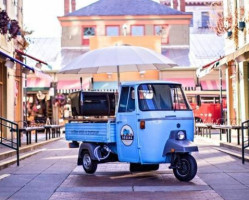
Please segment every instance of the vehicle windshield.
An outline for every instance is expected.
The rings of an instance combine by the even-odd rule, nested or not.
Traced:
[[[190,108],[187,102],[183,92],[181,86],[177,84],[143,84],[138,87],[139,108],[143,111],[168,110],[189,110]]]

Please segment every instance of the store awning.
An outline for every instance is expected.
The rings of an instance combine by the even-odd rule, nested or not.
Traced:
[[[96,90],[117,90],[118,88],[118,83],[115,81],[108,81],[104,82],[100,81],[101,82],[94,82],[93,85],[93,89]]]
[[[181,83],[183,88],[185,88],[185,90],[194,90],[195,88],[195,82],[193,78],[167,78],[163,80],[168,81],[169,81]]]
[[[16,59],[1,51],[0,50],[0,55],[9,59],[13,62],[15,62],[21,65],[29,70],[33,71],[34,73],[35,69],[34,68],[29,66],[22,62]]]
[[[50,83],[52,82],[46,80],[46,79],[35,77],[31,77],[33,78],[28,77],[27,80],[27,86],[28,88],[32,87],[39,88],[46,88],[44,87],[48,88],[50,87]]]
[[[68,93],[80,90],[81,88],[80,80],[59,80],[57,84],[57,89],[58,93]],[[83,80],[82,89],[85,90],[89,89],[90,83],[90,78],[89,80],[88,78]]]
[[[203,90],[209,90],[216,91],[220,90],[220,81],[218,80],[202,80],[204,81],[200,81],[202,89]],[[225,90],[226,90],[226,83],[223,79],[222,84],[222,89]]]
[[[222,57],[209,63],[197,69],[196,72],[197,77],[200,78],[205,76],[210,73],[213,69],[217,68],[217,67],[221,62],[221,60],[225,58]]]

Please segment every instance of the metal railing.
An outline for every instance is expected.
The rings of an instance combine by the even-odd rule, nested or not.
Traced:
[[[0,117],[0,144],[1,144],[12,149],[16,150],[17,162],[17,166],[19,166],[19,144],[20,140],[19,129],[18,124],[12,121],[10,121],[4,118]]]
[[[249,120],[248,120],[244,122],[243,122],[241,126],[242,126],[242,162],[244,165],[245,159],[245,149],[249,147]],[[247,131],[247,137],[245,136],[246,134]]]

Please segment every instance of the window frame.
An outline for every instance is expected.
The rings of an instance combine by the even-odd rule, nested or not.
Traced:
[[[138,102],[138,107],[141,112],[147,112],[162,111],[192,111],[191,107],[188,102],[185,94],[182,88],[181,84],[169,83],[170,84],[156,83],[150,84],[153,85],[175,85],[179,86],[180,89],[183,95],[183,98],[186,105],[186,109],[160,109],[161,110],[156,109],[152,110],[150,109],[142,110],[141,107],[139,95],[139,87],[142,85],[148,85],[148,83],[143,83],[145,84],[139,84],[137,88]],[[173,106],[173,101],[172,104]]]
[[[107,35],[107,28],[112,27],[117,27],[118,29],[118,35],[114,36],[110,36],[111,37],[121,36],[120,35],[120,25],[106,25],[105,28],[105,36],[108,36],[110,35]]]
[[[81,27],[82,32],[81,36],[82,34],[82,45],[85,46],[89,46],[90,41],[89,43],[90,37],[98,36],[97,35],[97,30],[96,25],[85,25]],[[84,28],[94,28],[95,35],[93,36],[89,36],[88,38],[84,38]]]
[[[157,35],[156,32],[156,26],[159,26],[166,27],[167,30],[169,28],[169,24],[154,24],[153,29],[153,35],[157,36],[155,35]],[[162,37],[163,36],[159,36],[161,37],[161,44],[165,44],[163,45],[169,44],[169,33],[166,39],[166,42],[163,42]]]
[[[137,37],[141,36],[145,36],[145,25],[141,24],[134,24],[130,26],[130,35],[133,36],[139,36]],[[143,27],[143,35],[133,35],[132,30],[133,27]]]
[[[134,98],[134,109],[131,111],[129,111],[127,110],[129,101],[131,97],[131,90],[133,89],[135,95],[135,88],[132,86],[123,86],[121,89],[120,101],[119,102],[118,109],[118,113],[131,113],[135,111],[136,109],[136,102]],[[121,95],[123,94],[122,90],[124,89],[122,88],[128,88],[128,94],[127,98],[126,103],[125,111],[120,111]]]
[[[207,11],[202,11],[201,14],[201,28],[208,28],[208,24],[210,23],[210,13]],[[204,26],[204,19],[203,18],[204,16],[208,16],[208,21],[205,21],[206,26]],[[204,15],[204,13],[206,14],[208,15]]]

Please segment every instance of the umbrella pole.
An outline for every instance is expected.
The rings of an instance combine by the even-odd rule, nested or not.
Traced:
[[[121,84],[120,79],[120,69],[118,64],[117,66],[117,70],[118,84],[118,88],[119,88]]]

